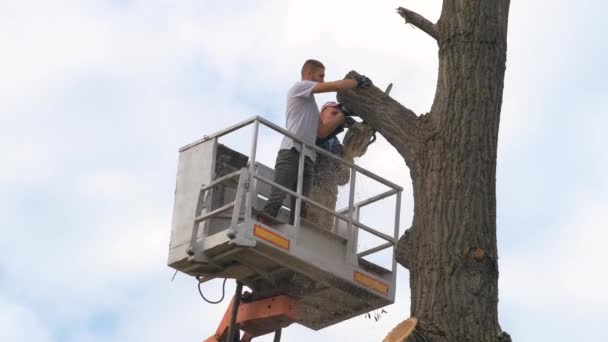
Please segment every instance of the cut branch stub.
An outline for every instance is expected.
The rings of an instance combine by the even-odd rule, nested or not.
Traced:
[[[383,340],[383,342],[401,342],[406,340],[409,335],[413,332],[415,328],[418,320],[414,317],[403,321],[396,326]]]
[[[383,342],[425,342],[430,341],[439,342],[443,342],[447,341],[445,335],[441,329],[431,322],[419,321],[416,317],[412,317],[399,323],[383,340]]]
[[[482,248],[478,247],[470,247],[465,250],[463,256],[466,258],[474,260],[478,262],[481,262],[484,258],[486,256],[486,252]]]
[[[413,227],[407,229],[400,238],[398,242],[394,252],[396,261],[405,268],[409,269],[414,266],[412,264],[415,260],[415,246],[413,243],[412,235],[413,233]]]

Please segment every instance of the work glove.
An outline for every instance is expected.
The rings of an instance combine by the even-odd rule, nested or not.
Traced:
[[[357,81],[357,87],[366,87],[372,85],[372,81],[367,77],[363,75],[361,75],[361,76]]]

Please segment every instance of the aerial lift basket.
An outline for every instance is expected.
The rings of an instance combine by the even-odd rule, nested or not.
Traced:
[[[393,303],[395,298],[396,264],[394,257],[390,269],[369,261],[364,257],[395,246],[397,242],[401,193],[400,187],[358,166],[344,161],[317,147],[301,142],[287,131],[260,117],[254,117],[180,149],[168,265],[203,282],[217,278],[234,278],[253,290],[252,300],[277,297],[287,298],[295,304],[298,312],[290,316],[289,320],[317,330]],[[349,206],[338,211],[323,206],[302,195],[302,171],[298,179],[298,190],[294,192],[284,188],[273,182],[273,170],[256,161],[260,124],[298,141],[303,149],[310,149],[345,163],[351,169]],[[395,202],[382,215],[394,215],[394,227],[390,227],[391,236],[358,221],[361,207],[394,196]],[[286,200],[276,219],[265,216],[262,209],[273,185],[297,197],[294,209]],[[354,196],[357,174],[362,174],[386,186],[390,190],[355,203]],[[248,128],[254,128],[249,155],[242,154],[218,142],[219,138],[228,134],[241,132]],[[303,202],[310,206],[316,206],[335,216],[333,227],[320,227],[299,216]],[[384,240],[382,244],[366,250],[358,251],[359,230],[363,230]],[[290,210],[296,211],[294,224],[287,224]],[[305,158],[300,155],[300,171]]]

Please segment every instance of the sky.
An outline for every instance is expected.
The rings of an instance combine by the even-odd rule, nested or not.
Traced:
[[[401,5],[436,20],[440,12],[440,0],[376,1],[277,1],[59,0],[54,1],[8,0],[0,1],[0,156],[0,234],[0,341],[200,341],[213,334],[229,300],[213,306],[200,300],[194,278],[174,273],[166,264],[171,225],[178,148],[256,114],[283,125],[286,90],[298,79],[302,62],[312,57],[326,64],[326,80],[341,79],[351,69],[367,75],[381,88],[393,82],[392,97],[417,113],[428,112],[434,97],[437,67],[437,46],[428,35],[406,24],[394,11]],[[608,156],[604,130],[608,123],[607,77],[604,17],[608,6],[600,0],[538,0],[533,2],[511,1],[507,69],[500,126],[497,167],[497,226],[499,257],[499,321],[515,341],[607,340],[608,273],[603,269],[608,260]],[[294,324],[283,332],[283,341],[378,341],[410,313],[408,270],[399,268],[396,300],[378,322],[361,316],[317,332]],[[401,233],[410,226],[412,213],[411,184],[407,168],[395,150],[381,138],[356,163],[404,187]],[[221,296],[220,280],[203,285],[207,297]],[[265,146],[259,158],[269,166],[277,151]],[[331,95],[321,95],[317,103],[333,99]],[[235,287],[229,281],[225,292],[232,293]],[[268,147],[279,140],[268,135]]]

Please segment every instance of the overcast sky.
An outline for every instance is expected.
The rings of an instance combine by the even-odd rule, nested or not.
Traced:
[[[0,341],[200,341],[213,333],[229,300],[214,306],[200,300],[194,279],[181,274],[171,283],[172,270],[166,266],[178,148],[248,117],[259,115],[283,125],[286,89],[299,78],[301,63],[309,57],[325,62],[327,80],[342,78],[351,69],[367,75],[381,88],[394,81],[392,97],[418,113],[428,112],[434,95],[437,64],[437,45],[421,31],[404,24],[394,9],[403,5],[435,21],[439,15],[441,0],[375,1],[280,1],[58,0],[54,1],[8,0],[0,1],[0,189]],[[608,5],[599,0],[511,1],[507,71],[500,128],[497,183],[499,265],[500,269],[499,320],[515,341],[607,341],[608,265],[608,156],[605,132],[608,121],[605,16]],[[410,313],[408,270],[399,268],[397,299],[378,323],[361,316],[317,332],[295,325],[283,331],[285,341],[378,341]],[[410,175],[397,153],[381,138],[358,163],[404,187],[402,231],[410,226],[412,205]],[[220,280],[204,285],[209,298],[221,295]],[[259,157],[271,162],[276,151],[267,148]],[[317,103],[332,99],[331,95],[322,95]]]

